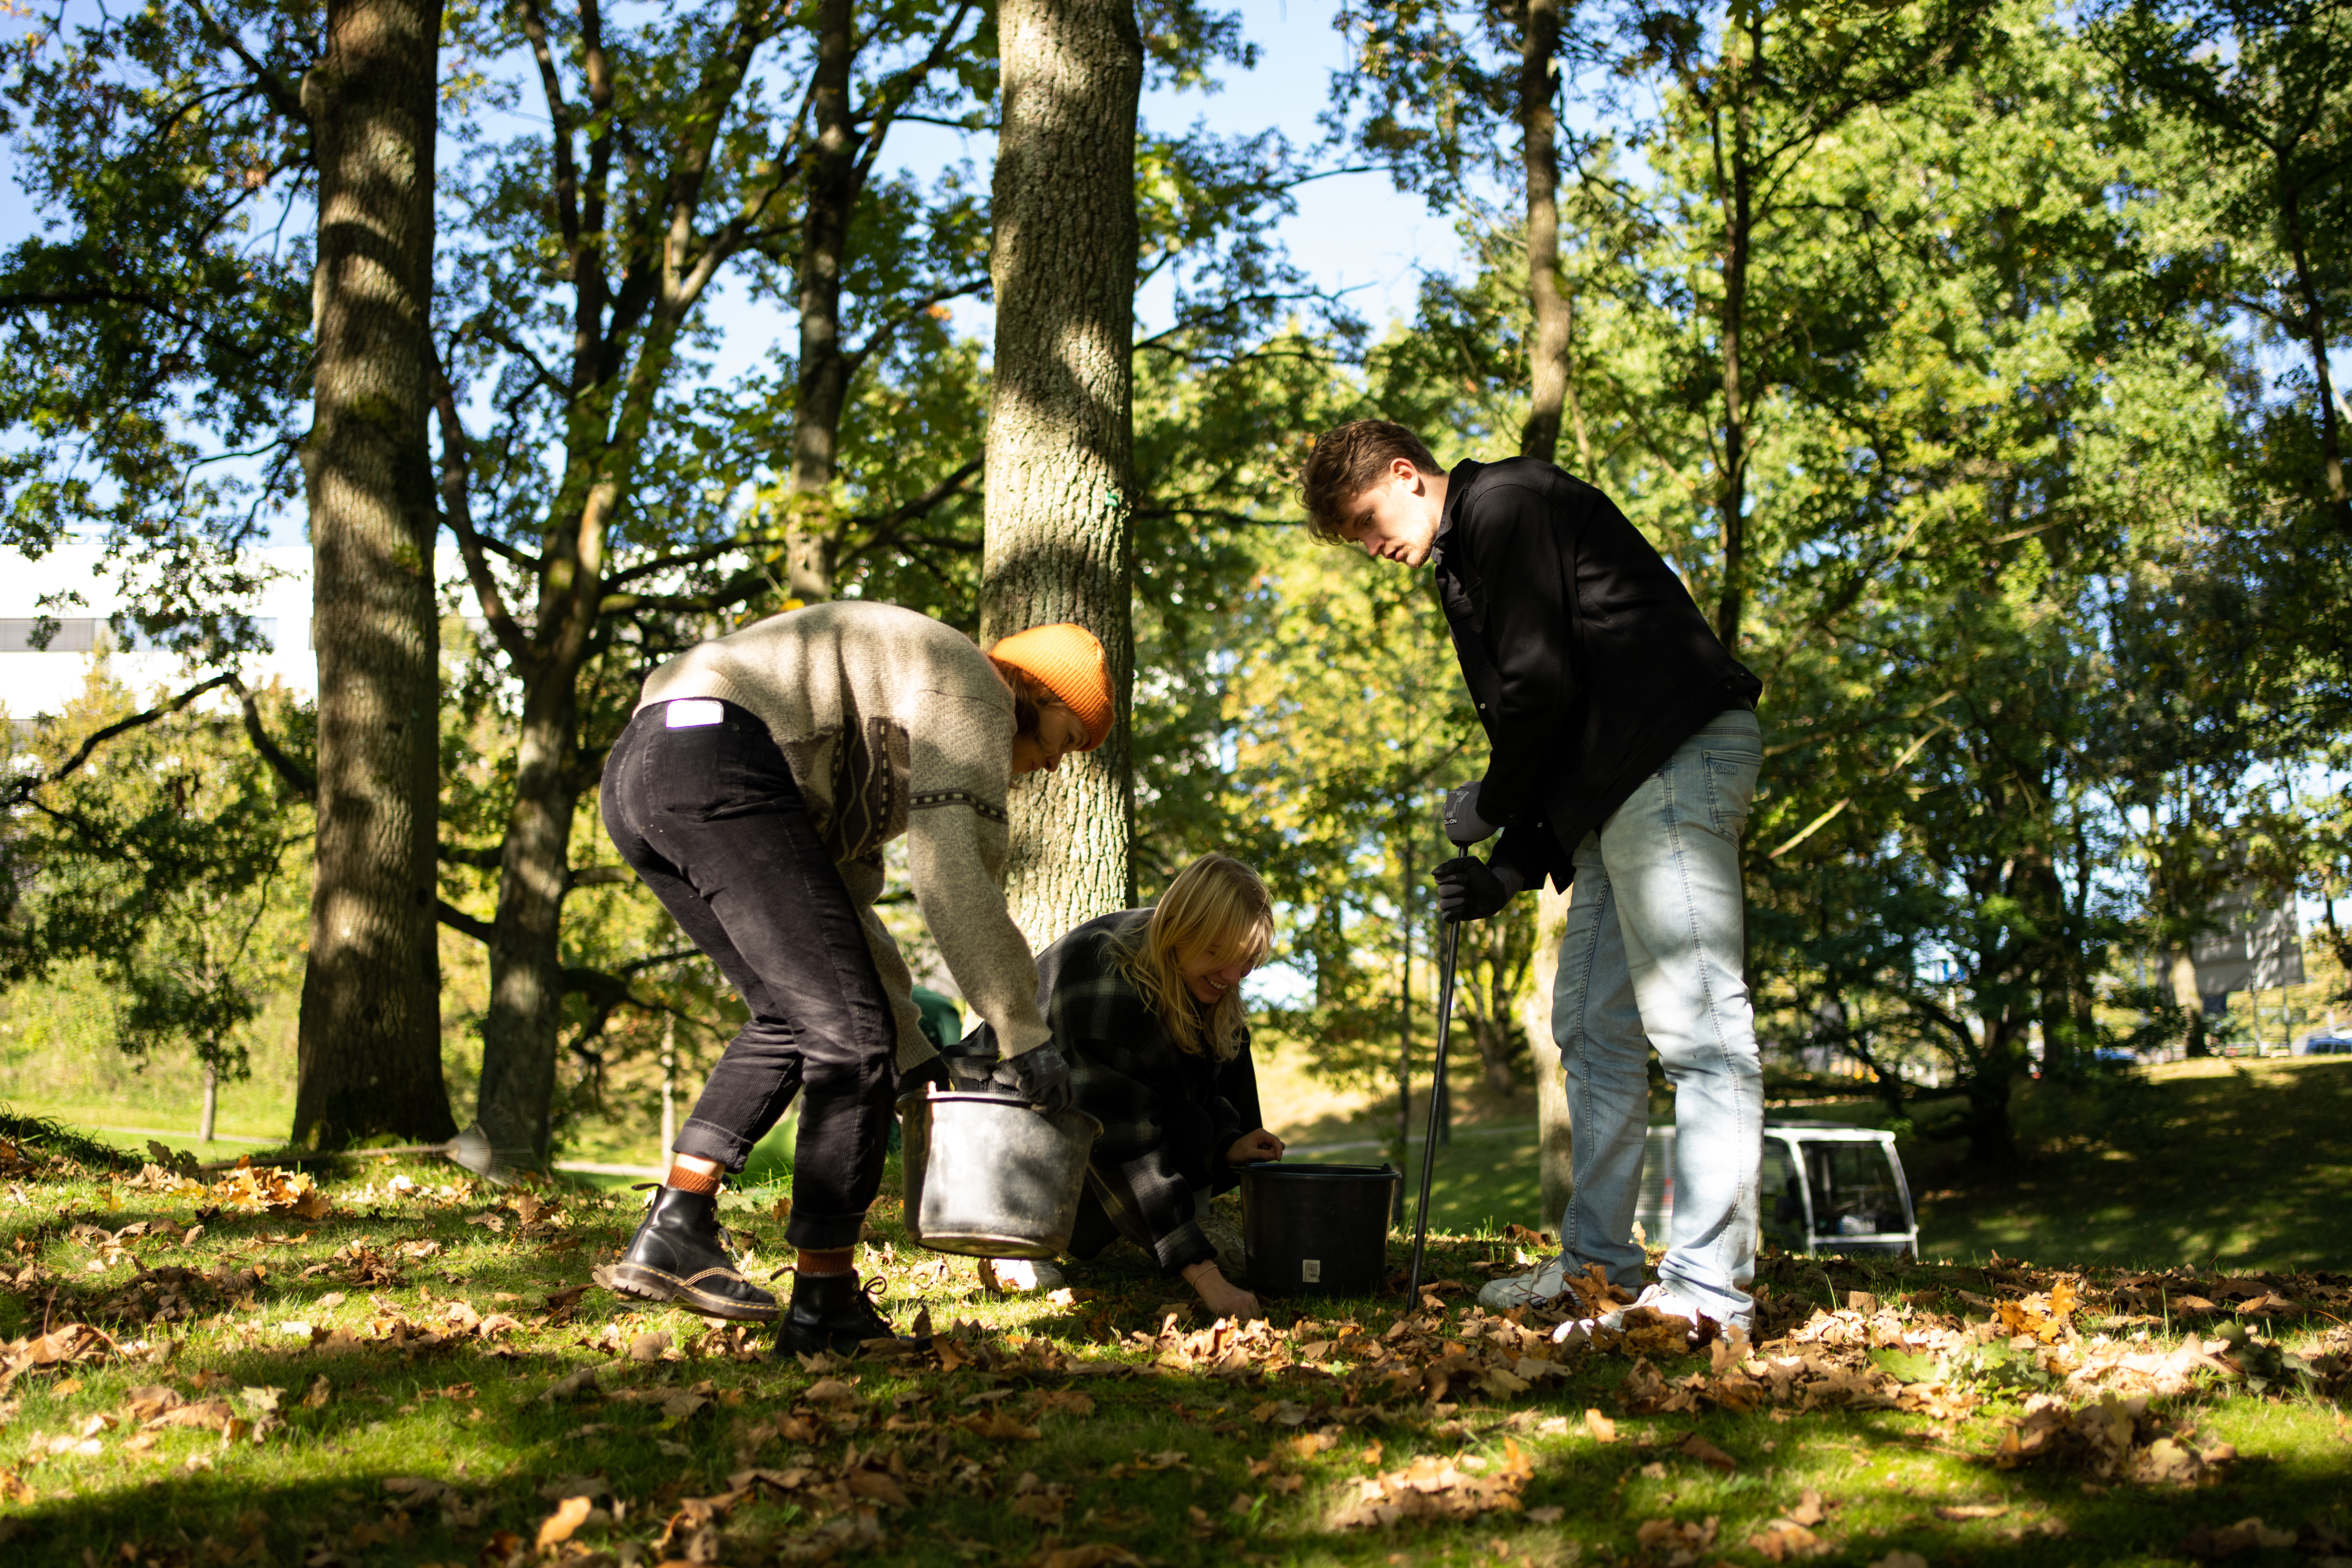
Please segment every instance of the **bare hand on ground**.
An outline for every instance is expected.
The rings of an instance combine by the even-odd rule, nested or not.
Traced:
[[[1184,1277],[1196,1291],[1213,1316],[1244,1322],[1261,1319],[1264,1315],[1254,1294],[1234,1286],[1225,1280],[1216,1263],[1206,1260],[1183,1270]]]

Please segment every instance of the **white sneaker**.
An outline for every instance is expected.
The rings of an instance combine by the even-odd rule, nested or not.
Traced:
[[[1567,1289],[1565,1255],[1564,1251],[1528,1272],[1494,1279],[1482,1288],[1477,1300],[1481,1306],[1494,1311],[1537,1305],[1556,1299]]]
[[[1561,1324],[1553,1335],[1557,1342],[1567,1343],[1572,1338],[1588,1338],[1596,1332],[1622,1333],[1628,1314],[1644,1308],[1660,1315],[1680,1319],[1691,1324],[1690,1338],[1697,1339],[1700,1309],[1671,1294],[1663,1284],[1646,1286],[1633,1302],[1591,1318]],[[1747,1333],[1748,1324],[1736,1322],[1722,1325]]]
[[[1646,1308],[1661,1315],[1679,1318],[1692,1323],[1694,1333],[1700,1314],[1697,1309],[1670,1295],[1663,1285],[1652,1284],[1643,1288],[1634,1301],[1599,1315],[1592,1322],[1595,1328],[1622,1333],[1626,1317],[1634,1311]]]
[[[982,1260],[982,1266],[988,1281],[993,1281],[993,1289],[1003,1293],[1026,1294],[1060,1289],[1066,1282],[1065,1275],[1052,1262],[1044,1260],[994,1259]]]

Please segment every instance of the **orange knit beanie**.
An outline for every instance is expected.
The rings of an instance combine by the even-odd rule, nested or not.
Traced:
[[[1036,679],[1083,721],[1088,731],[1087,750],[1097,747],[1108,737],[1114,720],[1115,706],[1106,656],[1096,636],[1073,622],[1041,624],[1002,639],[986,651],[991,657],[1019,669]]]

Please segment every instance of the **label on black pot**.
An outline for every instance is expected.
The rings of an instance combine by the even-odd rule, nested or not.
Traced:
[[[1319,1282],[1321,1271],[1320,1260],[1317,1259],[1306,1259],[1301,1260],[1301,1282]]]

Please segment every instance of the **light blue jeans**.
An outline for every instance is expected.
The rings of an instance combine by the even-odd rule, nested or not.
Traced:
[[[1760,1064],[1743,962],[1744,900],[1738,851],[1761,760],[1760,729],[1752,711],[1723,711],[1694,735],[1575,851],[1571,898],[1554,991],[1553,1029],[1561,1054],[1573,1135],[1573,1194],[1560,1229],[1570,1272],[1598,1262],[1613,1283],[1638,1290],[1644,1257],[1632,1240],[1648,1124],[1648,1051],[1654,1046],[1676,1093],[1673,1210],[1661,1280],[1673,1295],[1725,1322],[1748,1323],[1759,1224],[1762,1108]]]

